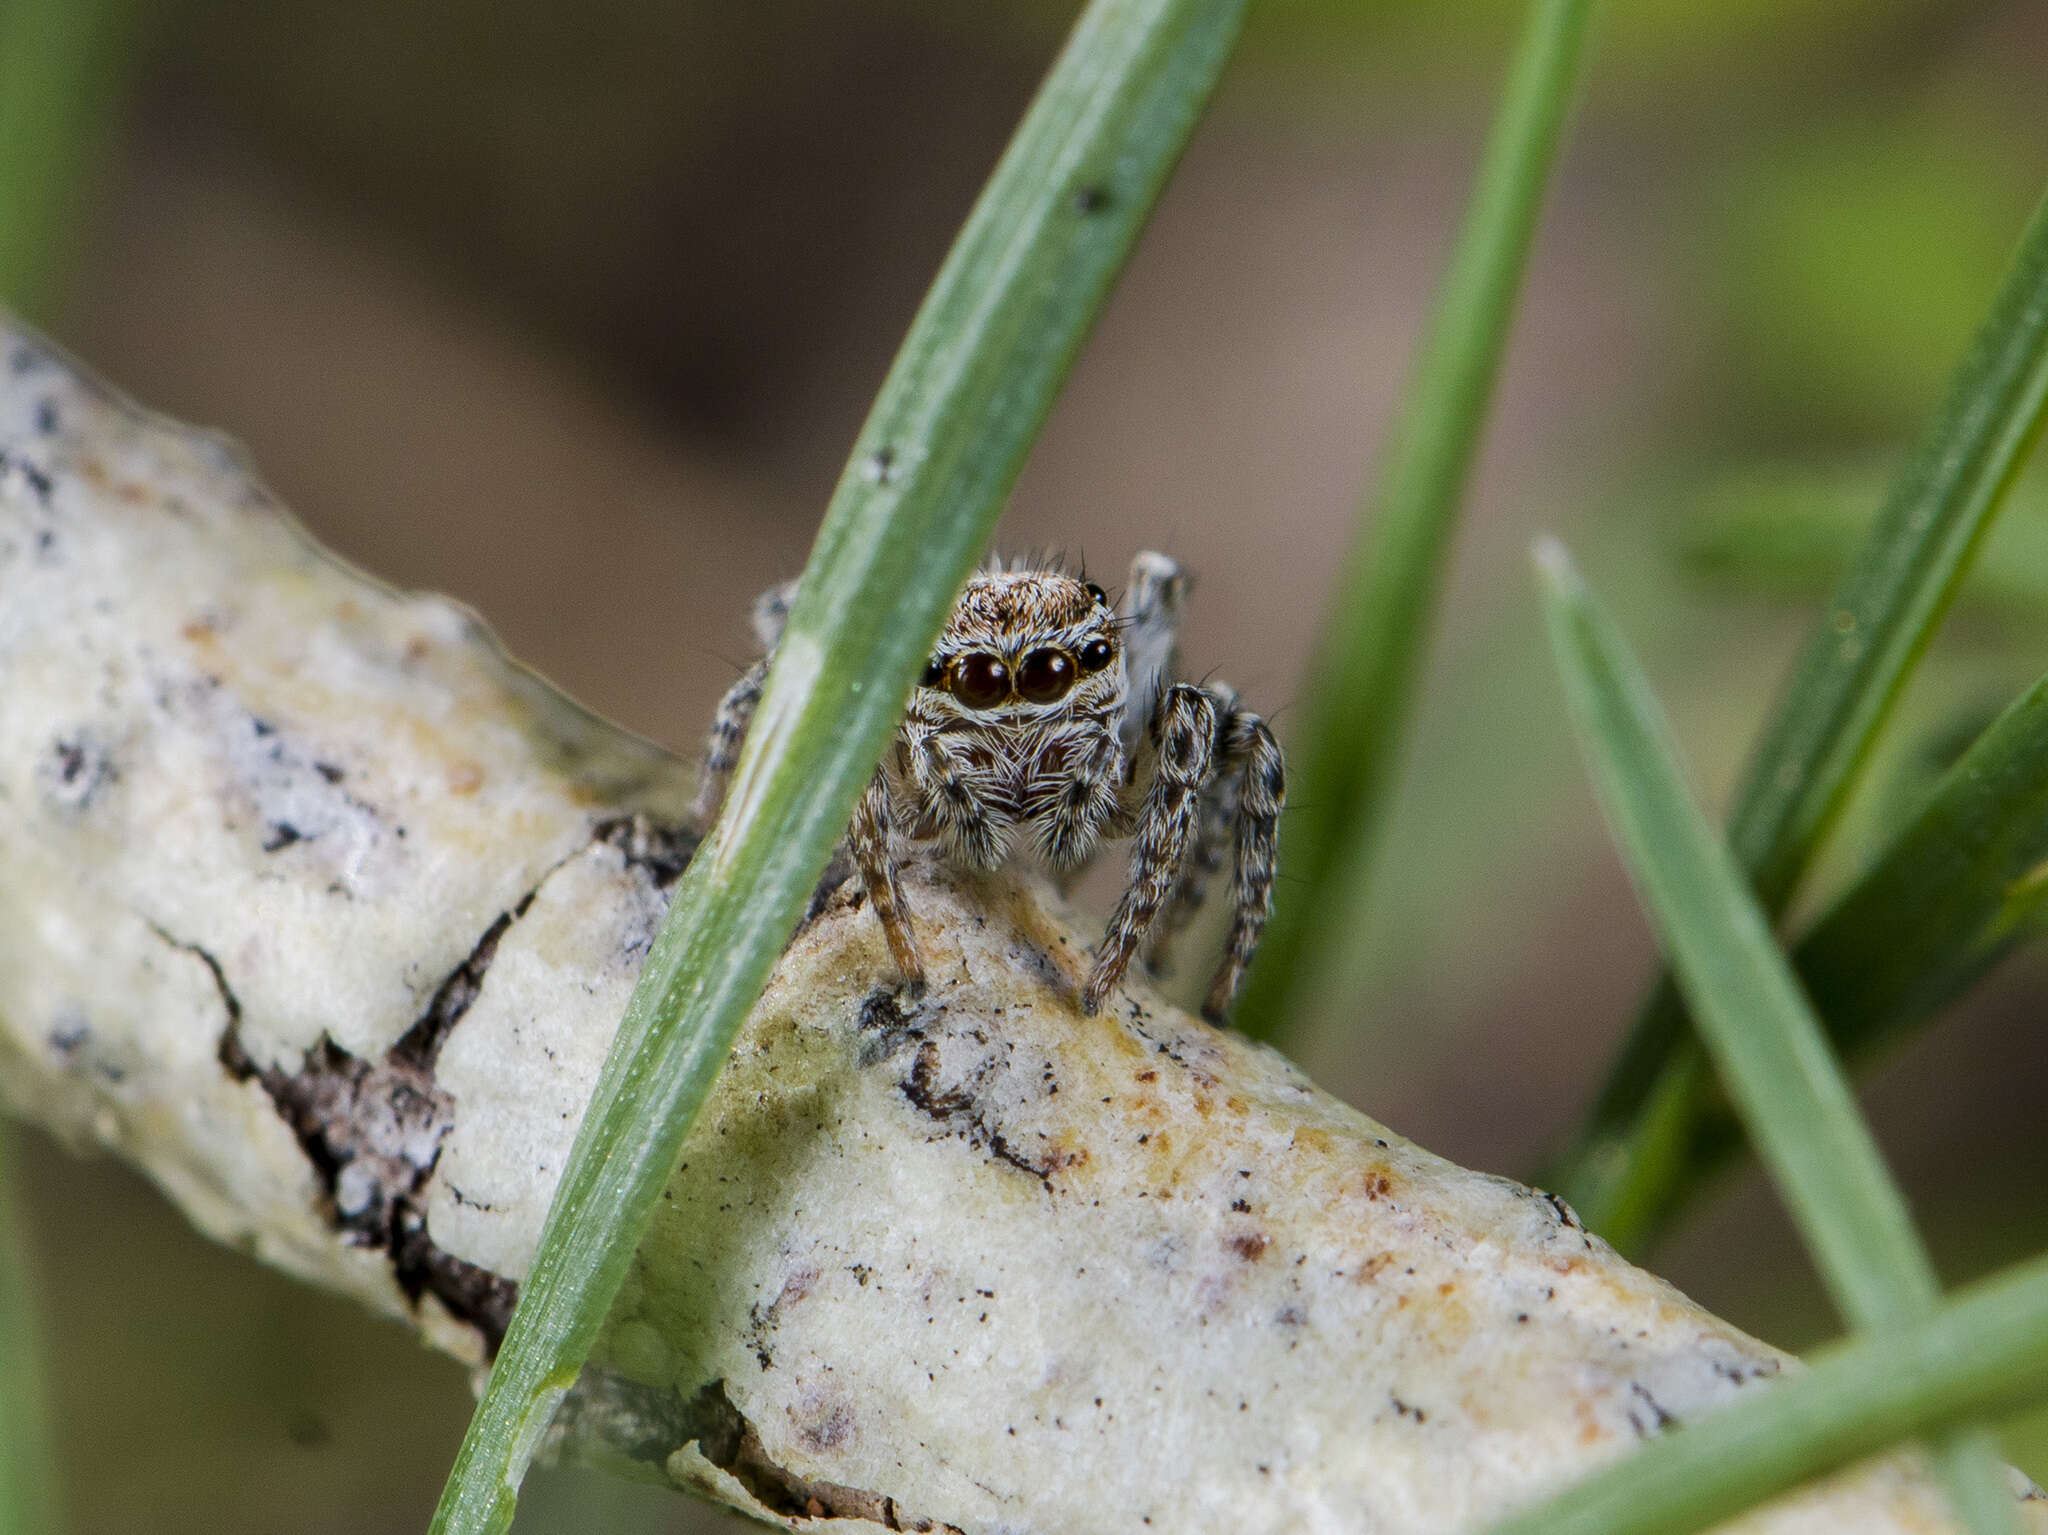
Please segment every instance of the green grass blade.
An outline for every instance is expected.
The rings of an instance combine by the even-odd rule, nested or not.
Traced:
[[[1920,441],[1819,623],[1752,761],[1729,823],[1728,842],[1770,917],[1780,914],[1844,800],[1915,659],[1922,653],[2038,431],[2048,402],[2048,200],[2034,214],[2009,272],[1931,427]],[[1626,1249],[1638,1243],[1643,1231],[1620,1226],[1617,1211],[1652,1212],[1669,1201],[1660,1189],[1636,1187],[1651,1167],[1669,1172],[1676,1159],[1658,1136],[1685,1132],[1667,1116],[1653,1125],[1642,1117],[1646,1102],[1672,1102],[1672,1089],[1657,1085],[1662,1074],[1697,1071],[1678,1057],[1687,1048],[1682,1005],[1667,976],[1646,1003],[1577,1141],[1549,1177],[1592,1226]]]
[[[1772,1383],[1639,1449],[1539,1507],[1496,1526],[1492,1535],[1693,1535],[1783,1492],[1896,1444],[1970,1419],[1999,1417],[2048,1397],[2048,1259],[2036,1259],[1970,1287],[1929,1317],[1874,1338],[1839,1344],[1816,1357],[1813,1370]]]
[[[59,286],[76,229],[81,186],[125,85],[142,0],[0,0],[0,302],[32,316],[43,313]]]
[[[1310,711],[1296,759],[1281,859],[1287,877],[1236,1016],[1239,1027],[1256,1037],[1274,1038],[1293,1018],[1331,948],[1353,893],[1364,889],[1390,791],[1451,537],[1493,390],[1546,186],[1578,76],[1592,0],[1536,0],[1511,63],[1506,90],[1479,168],[1469,207],[1392,437],[1369,523],[1353,550],[1306,691]]]
[[[2021,941],[2048,929],[2048,677],[2042,678],[2005,711],[1939,782],[1920,809],[1878,859],[1793,950],[1793,963],[1838,1052],[1848,1061],[1867,1056],[1960,993]],[[1671,1190],[1673,1202],[1741,1149],[1741,1130],[1703,1082],[1690,1082],[1679,1135],[1653,1138],[1680,1148],[1679,1168],[1641,1186]],[[1645,1227],[1671,1211],[1669,1202],[1629,1217]]]
[[[1687,789],[1675,745],[1638,665],[1557,544],[1546,544],[1539,553],[1547,621],[1574,720],[1617,842],[1662,941],[1701,1037],[1843,1315],[1858,1329],[1886,1329],[1930,1315],[1939,1303],[1939,1281],[1853,1095],[1748,883]],[[1987,1441],[1973,1432],[1943,1448],[1944,1470],[1979,1535],[2014,1528],[2010,1507],[1994,1504],[1985,1492],[2003,1478]]]
[[[24,1249],[25,1244],[14,1194],[14,1152],[12,1128],[0,1122],[0,1535],[45,1535],[57,1529],[54,1463],[46,1418],[47,1396],[37,1318]]]
[[[1079,345],[1210,93],[1242,21],[1242,0],[1094,0],[1080,20],[954,246],[890,373],[827,512],[721,822],[684,875],[613,1045],[542,1234],[533,1269],[432,1525],[448,1535],[506,1528],[526,1463],[560,1396],[573,1383],[715,1075],[790,932],[900,714],[916,671],[985,539]]]

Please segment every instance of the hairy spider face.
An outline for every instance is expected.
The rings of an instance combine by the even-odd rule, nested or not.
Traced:
[[[1057,569],[997,566],[968,580],[909,705],[897,735],[857,804],[845,841],[902,977],[921,990],[925,976],[896,872],[905,840],[928,841],[968,868],[996,869],[1021,842],[1055,871],[1084,867],[1104,837],[1132,837],[1130,878],[1081,993],[1084,1009],[1096,1012],[1142,952],[1158,966],[1174,930],[1202,900],[1208,877],[1233,855],[1232,924],[1204,1011],[1216,1019],[1226,1010],[1256,946],[1271,899],[1285,765],[1270,731],[1224,684],[1174,682],[1176,637],[1188,582],[1177,562],[1149,551],[1135,557],[1121,614],[1098,586]],[[707,826],[723,795],[769,669],[764,658],[731,687],[714,722],[695,819]],[[778,645],[793,583],[765,595],[755,610],[764,648]]]
[[[967,583],[921,681],[920,701],[931,716],[961,723],[1028,725],[1081,715],[1103,715],[1120,710],[1124,685],[1114,612],[1100,586],[1065,574],[1040,570],[980,574]]]

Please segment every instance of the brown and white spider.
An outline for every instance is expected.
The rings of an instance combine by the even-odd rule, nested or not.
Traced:
[[[1121,612],[1098,585],[1056,568],[999,565],[967,581],[907,708],[903,723],[857,805],[845,842],[904,979],[921,990],[925,976],[897,877],[903,843],[930,842],[968,868],[993,869],[1011,856],[1019,840],[1062,877],[1083,867],[1104,837],[1132,836],[1130,875],[1082,993],[1084,1009],[1095,1013],[1141,950],[1158,969],[1174,933],[1201,902],[1234,828],[1233,914],[1224,952],[1203,1009],[1214,1020],[1228,1009],[1254,951],[1271,904],[1277,823],[1284,797],[1284,760],[1270,729],[1225,686],[1172,680],[1186,578],[1174,560],[1149,551],[1136,556]],[[726,694],[717,710],[694,814],[707,827],[724,795],[788,614],[794,583],[764,593],[753,612],[765,655]]]

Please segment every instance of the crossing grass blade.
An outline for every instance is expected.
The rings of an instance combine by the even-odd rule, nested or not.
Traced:
[[[1530,9],[1468,209],[1387,455],[1378,495],[1346,570],[1305,696],[1310,713],[1296,757],[1291,810],[1283,826],[1281,865],[1287,876],[1237,1012],[1238,1027],[1255,1037],[1273,1039],[1304,1011],[1299,1002],[1313,985],[1373,858],[1453,531],[1500,365],[1545,190],[1578,76],[1592,0],[1538,0]]]
[[[947,609],[978,555],[1074,355],[1211,92],[1242,21],[1242,0],[1096,0],[1086,9],[950,253],[885,383],[827,511],[720,823],[684,874],[608,1057],[547,1220],[520,1302],[432,1523],[436,1535],[504,1530],[536,1443],[591,1348],[645,1226],[739,1028],[790,934],[892,729]]]
[[[2048,402],[2048,199],[2034,213],[2004,283],[1938,411],[1823,614],[1750,764],[1729,822],[1728,842],[1768,917],[1781,914],[1849,792],[1913,664],[1923,652],[2039,431]],[[1646,1003],[1575,1143],[1545,1179],[1572,1201],[1589,1224],[1625,1250],[1635,1249],[1672,1199],[1671,1175],[1683,1172],[1683,1159],[1669,1138],[1691,1133],[1684,1113],[1648,1117],[1645,1106],[1686,1102],[1685,1086],[1703,1075],[1686,1037],[1681,997],[1666,975]]]
[[[36,1312],[28,1271],[19,1211],[14,1196],[14,1137],[10,1126],[0,1122],[0,1535],[43,1535],[57,1528],[54,1492],[55,1477],[46,1417],[46,1386]]]
[[[145,0],[7,0],[0,4],[0,302],[34,319],[44,313],[58,290],[74,241],[82,182],[123,96]]]
[[[1997,1418],[2048,1398],[2048,1258],[2041,1257],[1969,1287],[1928,1317],[1877,1337],[1838,1344],[1816,1356],[1811,1371],[1754,1388],[1735,1403],[1640,1448],[1537,1508],[1496,1525],[1491,1535],[1694,1535],[1775,1496],[1904,1441],[1975,1418]]]
[[[1691,796],[1661,712],[1627,646],[1555,543],[1546,543],[1538,553],[1547,621],[1571,713],[1610,824],[1709,1054],[1842,1314],[1858,1330],[1888,1330],[1932,1315],[1941,1297],[1937,1276],[1844,1077],[1747,881]],[[1969,1429],[1942,1446],[1940,1457],[1952,1500],[1975,1535],[1998,1535],[2018,1527],[1989,1436]]]
[[[2014,702],[1942,778],[1912,820],[1793,950],[1793,964],[1838,1053],[1848,1062],[1867,1057],[1962,992],[2018,944],[2048,929],[2048,676]],[[1741,1129],[1709,1082],[1688,1081],[1676,1169],[1655,1183],[1671,1191],[1671,1201],[1638,1217],[1649,1228],[1742,1147]]]

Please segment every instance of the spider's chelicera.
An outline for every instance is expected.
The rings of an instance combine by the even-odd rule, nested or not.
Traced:
[[[925,977],[897,875],[905,846],[924,842],[969,868],[991,869],[1026,849],[1063,876],[1087,864],[1105,837],[1131,837],[1130,880],[1113,914],[1082,994],[1085,1010],[1096,1012],[1141,951],[1155,969],[1233,844],[1232,925],[1203,1011],[1219,1019],[1229,1007],[1258,941],[1273,895],[1277,823],[1284,796],[1284,759],[1270,731],[1225,685],[1173,681],[1177,631],[1188,583],[1178,564],[1161,554],[1138,555],[1120,611],[1097,585],[1054,568],[994,568],[969,579],[912,696],[903,723],[858,803],[845,843],[905,980],[921,988]],[[768,591],[755,605],[755,625],[767,653],[724,696],[713,727],[695,815],[707,825],[722,799],[786,620],[793,584]]]

